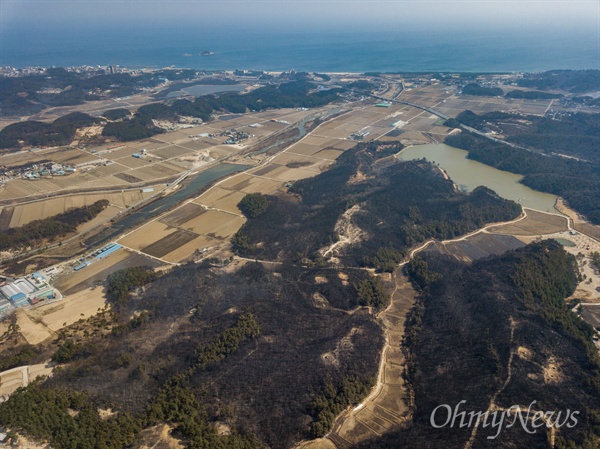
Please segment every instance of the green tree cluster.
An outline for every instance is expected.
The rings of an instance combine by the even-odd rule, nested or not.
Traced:
[[[364,265],[376,268],[377,271],[384,272],[393,272],[397,268],[399,263],[403,260],[404,254],[396,249],[388,247],[383,247],[378,249],[375,255],[371,257],[367,256],[363,259]]]
[[[357,404],[368,394],[374,383],[374,378],[365,376],[356,373],[352,373],[343,378],[342,382],[337,384],[330,378],[326,379],[324,384],[322,393],[314,399],[312,405],[313,409],[311,414],[314,420],[310,426],[311,435],[315,438],[322,437],[332,428],[336,416],[349,406]]]
[[[169,381],[159,392],[147,412],[148,422],[151,423],[167,421],[176,425],[177,432],[186,437],[188,449],[257,449],[263,447],[253,436],[241,436],[236,431],[228,435],[219,435],[216,429],[211,423],[207,413],[197,399],[197,393],[189,387],[182,385],[183,381],[179,378]]]
[[[120,141],[124,142],[148,138],[163,132],[160,128],[156,127],[150,118],[136,115],[129,120],[125,120],[117,122],[111,122],[106,124],[102,132],[102,136],[113,137]]]
[[[497,88],[484,87],[477,83],[470,83],[465,85],[462,90],[462,94],[466,95],[481,96],[501,96],[505,93],[501,88],[495,87]]]
[[[252,249],[252,245],[251,245],[247,235],[242,228],[232,237],[232,244],[233,248],[238,254],[242,255],[246,255],[250,253]]]
[[[264,213],[267,209],[269,204],[267,196],[260,193],[249,193],[238,203],[238,207],[246,217],[251,218],[255,218],[259,216]]]
[[[437,272],[430,270],[427,262],[419,256],[414,256],[406,266],[407,268],[407,273],[413,283],[417,285],[421,290],[440,279],[441,276]]]
[[[0,372],[14,368],[20,366],[29,364],[30,360],[37,356],[38,352],[34,346],[29,345],[25,345],[12,354],[3,354],[3,356],[0,360]]]
[[[201,345],[196,349],[198,367],[207,367],[211,365],[217,364],[230,354],[235,351],[242,342],[248,339],[257,337],[260,333],[260,327],[252,314],[247,313],[240,316],[236,325],[226,330],[210,343],[205,345]]]
[[[52,357],[52,360],[58,363],[65,363],[75,358],[78,352],[83,348],[73,340],[69,339],[59,347]]]
[[[5,425],[24,430],[30,435],[49,441],[52,447],[59,449],[121,449],[133,443],[137,434],[141,430],[140,421],[127,413],[122,413],[104,420],[99,417],[96,403],[86,394],[67,390],[42,387],[39,381],[35,381],[25,388],[21,388],[0,406],[0,421]]]
[[[43,219],[33,221],[17,228],[10,228],[4,231],[0,231],[0,250],[15,249],[21,248],[27,246],[35,246],[39,244],[44,240],[54,240],[76,230],[77,226],[93,219],[108,206],[109,202],[106,200],[99,200],[91,205],[70,209],[63,213]]]
[[[130,267],[119,270],[109,275],[107,279],[107,299],[110,301],[114,311],[118,313],[128,305],[130,297],[129,293],[134,289],[142,286],[154,281],[159,277],[158,273],[153,270],[149,267],[141,266],[143,267]]]
[[[130,115],[131,113],[132,112],[127,109],[123,108],[116,108],[118,109],[113,109],[105,111],[102,115],[104,117],[109,120],[113,120],[113,121],[122,119]]]
[[[590,255],[590,263],[592,267],[596,270],[600,271],[600,253],[596,252],[592,252]]]
[[[363,306],[372,306],[376,308],[384,308],[389,304],[390,298],[385,289],[379,277],[374,276],[370,276],[353,284],[356,291],[358,303]]]

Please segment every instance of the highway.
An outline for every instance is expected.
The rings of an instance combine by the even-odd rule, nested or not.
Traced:
[[[514,148],[521,149],[530,152],[539,154],[550,158],[551,156],[540,151],[535,151],[535,150],[496,138],[476,129],[460,123],[460,128],[469,132],[480,136],[495,142],[504,144]],[[410,102],[401,100],[383,97],[372,94],[370,96],[378,100],[388,101],[387,102],[407,105],[419,109],[423,110],[446,120],[450,119],[450,117],[440,112],[425,106]]]

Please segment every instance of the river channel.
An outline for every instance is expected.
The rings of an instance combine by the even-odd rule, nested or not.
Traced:
[[[152,202],[113,224],[98,234],[85,241],[86,246],[93,246],[103,244],[113,239],[127,229],[140,224],[145,221],[168,210],[187,198],[199,195],[202,190],[210,183],[221,177],[245,170],[251,167],[250,165],[220,163],[194,176],[191,181],[186,183],[172,194],[160,198]]]
[[[401,160],[411,160],[424,158],[429,161],[437,164],[445,170],[461,191],[471,191],[478,186],[485,186],[493,190],[502,197],[517,202],[523,206],[545,212],[558,213],[554,207],[557,196],[534,190],[520,183],[523,176],[500,170],[466,158],[469,152],[443,144],[426,144],[407,147],[396,156]]]

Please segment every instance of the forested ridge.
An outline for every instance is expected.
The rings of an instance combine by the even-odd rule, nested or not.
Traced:
[[[0,114],[9,116],[22,115],[30,115],[52,106],[64,106],[81,104],[86,101],[127,96],[139,91],[144,88],[155,87],[163,82],[161,78],[165,77],[172,80],[194,78],[197,74],[196,70],[179,69],[171,70],[167,69],[154,72],[135,75],[127,73],[120,73],[106,74],[101,71],[90,74],[81,74],[58,67],[46,68],[45,74],[34,74],[17,77],[4,77],[0,79]],[[45,89],[50,89],[59,93],[47,93]]]
[[[562,98],[563,96],[562,94],[558,94],[547,92],[533,90],[535,91],[519,90],[516,89],[506,93],[505,97],[510,98],[535,99],[551,99]]]
[[[519,86],[544,90],[562,90],[574,93],[583,93],[597,91],[600,87],[600,70],[554,70],[538,73],[530,73],[526,74],[516,82]]]
[[[579,113],[563,116],[557,119],[551,117],[525,116],[500,112],[494,112],[478,115],[470,111],[463,111],[454,120],[481,131],[486,131],[488,127],[503,133],[507,137],[507,141],[532,148],[548,154],[557,153],[585,159],[596,164],[600,164],[600,114]]]
[[[408,271],[424,290],[411,314],[405,340],[410,354],[407,378],[415,394],[415,419],[406,428],[360,446],[365,449],[428,448],[463,448],[474,427],[448,426],[437,429],[430,422],[432,411],[441,404],[449,404],[453,407],[461,401],[466,401],[460,411],[487,411],[492,395],[500,391],[495,400],[496,407],[507,408],[516,403],[526,407],[535,400],[534,410],[562,411],[562,421],[567,410],[580,412],[577,425],[571,428],[563,426],[557,429],[555,448],[595,448],[600,431],[600,359],[591,338],[594,330],[572,312],[563,299],[572,294],[579,279],[576,261],[556,241],[546,240],[497,257],[481,260],[469,266],[435,253],[421,253],[409,266]],[[514,426],[504,426],[497,439],[486,439],[498,432],[498,427],[480,427],[472,448],[502,448],[513,447],[550,448],[546,426],[531,434],[527,433],[517,421]],[[508,360],[512,360],[510,381],[502,388],[508,376]],[[445,421],[445,413],[438,415],[438,423]]]
[[[0,131],[0,149],[17,147],[22,140],[24,145],[41,146],[57,146],[70,144],[75,136],[75,133],[78,128],[89,126],[99,123],[100,120],[84,113],[77,112],[73,112],[57,119],[50,123],[46,123],[38,121],[28,121],[18,122],[7,126]]]
[[[489,189],[481,186],[468,195],[455,190],[452,181],[445,179],[438,169],[423,161],[400,162],[389,157],[403,148],[398,143],[368,142],[359,144],[339,157],[331,169],[313,178],[296,182],[288,193],[268,197],[268,206],[260,215],[249,219],[233,239],[234,246],[240,255],[262,259],[290,258],[296,261],[309,259],[314,263],[322,263],[319,250],[339,240],[335,225],[343,214],[352,212],[351,223],[359,229],[363,236],[344,249],[340,257],[345,264],[371,266],[383,271],[391,271],[404,256],[409,248],[430,238],[447,239],[471,232],[487,223],[510,220],[519,216],[520,208],[516,203],[502,199]],[[358,182],[352,181],[359,171],[364,180]]]
[[[469,83],[462,88],[462,94],[466,95],[483,96],[501,96],[505,93],[501,88],[497,87],[484,87],[477,83]]]
[[[110,121],[104,124],[101,136],[112,137],[123,142],[142,139],[165,132],[154,124],[153,120],[177,120],[179,116],[197,117],[206,122],[211,121],[211,114],[220,112],[241,113],[277,108],[316,107],[336,101],[342,89],[336,89],[317,91],[314,84],[306,80],[298,80],[274,85],[263,86],[246,94],[230,92],[200,96],[193,100],[179,99],[172,102],[159,102],[141,106],[132,116],[129,110],[121,108],[107,111],[102,115]],[[77,128],[98,124],[101,120],[82,113],[76,112],[60,118],[49,124],[37,121],[24,121],[10,125],[0,131],[0,148],[15,148],[21,144],[26,145],[52,146],[67,145],[73,140]]]

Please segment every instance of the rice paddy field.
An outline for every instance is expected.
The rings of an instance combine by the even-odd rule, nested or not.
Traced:
[[[463,241],[459,241],[446,244],[441,243],[437,243],[427,250],[436,250],[447,255],[452,256],[461,261],[469,263],[476,260],[493,255],[500,255],[507,251],[517,249],[526,245],[518,239],[510,235],[480,233]]]
[[[112,193],[105,193],[73,195],[51,198],[47,200],[37,201],[15,206],[6,206],[1,209],[0,214],[0,230],[22,226],[32,221],[45,218],[62,213],[71,208],[75,208],[93,204],[93,203],[102,199],[106,199],[110,202],[110,206],[99,215],[103,217],[111,217],[116,215],[124,209],[141,201],[153,195],[155,192],[143,192],[142,189],[133,189]],[[154,186],[156,191],[163,186]],[[89,228],[90,222],[83,225]]]
[[[60,176],[46,176],[32,180],[17,177],[0,185],[0,202],[15,204],[19,201],[26,201],[47,195],[53,196],[61,192],[74,192],[80,189],[111,189],[129,188],[133,185],[140,186],[161,180],[173,179],[190,169],[194,169],[213,160],[225,158],[240,152],[246,146],[257,142],[261,138],[290,125],[272,122],[271,119],[286,120],[292,123],[315,111],[299,111],[295,109],[283,109],[266,113],[242,115],[232,120],[217,120],[208,126],[204,125],[161,134],[151,139],[123,144],[104,144],[81,148],[61,148],[39,149],[0,156],[0,163],[8,168],[16,168],[32,164],[53,162],[73,166],[77,171],[71,174]],[[219,135],[222,131],[241,128],[252,136],[242,145],[223,145],[228,137]],[[196,136],[203,133],[215,134],[214,138]],[[253,129],[249,124],[258,124],[261,126]],[[133,157],[138,153],[142,157]]]
[[[245,221],[236,205],[248,193],[272,194],[285,188],[287,183],[317,175],[328,168],[343,152],[355,146],[356,142],[345,140],[341,138],[323,135],[328,129],[343,130],[344,137],[370,123],[384,119],[390,120],[390,111],[372,106],[360,111],[360,118],[355,118],[350,115],[344,115],[322,125],[308,136],[293,144],[275,156],[264,160],[262,164],[226,178],[198,196],[120,238],[118,242],[126,247],[169,263],[181,263],[201,253],[227,245],[230,239]],[[237,117],[227,120],[228,125],[235,124],[242,125],[258,123],[262,120],[276,117],[279,121],[285,117],[287,121],[298,120],[307,115],[306,111],[288,114],[276,111],[280,113],[262,113],[243,118]],[[211,156],[221,150],[231,153],[233,145],[215,145],[209,149]],[[249,129],[283,129],[282,124],[269,121],[259,128]],[[205,149],[205,142],[195,141],[184,145],[188,147],[198,145]],[[179,157],[186,157],[182,150]]]
[[[490,228],[488,232],[502,234],[508,234],[518,236],[532,236],[552,234],[568,230],[567,221],[566,217],[544,213],[529,209],[527,209],[527,216],[525,219],[509,225],[504,225]]]

